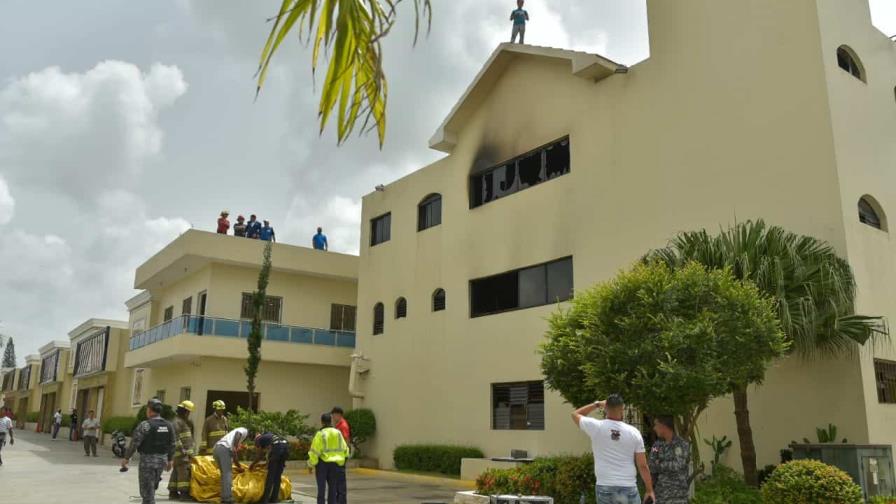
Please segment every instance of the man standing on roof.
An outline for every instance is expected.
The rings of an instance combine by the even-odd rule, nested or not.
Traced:
[[[529,20],[529,16],[526,10],[523,10],[524,0],[517,0],[517,9],[513,10],[510,16],[510,19],[513,23],[511,43],[515,43],[518,35],[519,35],[519,44],[525,44],[524,40],[527,20]]]
[[[319,250],[328,250],[328,244],[326,235],[323,234],[321,227],[317,227],[317,234],[314,235],[312,241],[314,249]]]
[[[222,211],[217,221],[217,234],[228,234],[230,227],[230,223],[228,219],[229,215],[229,212],[225,210],[226,211]]]
[[[245,222],[245,218],[241,215],[239,215],[236,222],[233,226],[234,236],[241,237],[246,237],[247,230],[247,226]]]
[[[215,400],[212,405],[214,413],[205,420],[203,427],[202,437],[200,449],[205,453],[211,451],[215,445],[230,430],[228,420],[224,414],[226,408],[225,403],[221,400]]]
[[[263,220],[264,224],[259,233],[259,238],[264,241],[269,241],[276,242],[276,239],[274,229],[270,226],[270,222],[267,220]]]
[[[251,214],[249,220],[247,224],[247,230],[246,237],[252,239],[259,239],[262,225],[257,219],[256,215]]]

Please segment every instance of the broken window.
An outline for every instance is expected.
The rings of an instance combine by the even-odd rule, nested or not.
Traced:
[[[569,139],[565,138],[539,148],[492,168],[472,175],[470,183],[470,198],[471,208],[477,207],[564,174],[570,172]]]
[[[470,281],[471,299],[471,318],[500,312],[537,306],[568,300],[572,295],[573,280],[572,275],[572,257]]]

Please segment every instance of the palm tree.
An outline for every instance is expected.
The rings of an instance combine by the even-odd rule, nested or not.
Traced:
[[[767,226],[763,220],[739,223],[713,236],[704,230],[679,233],[666,248],[649,252],[644,260],[659,260],[676,268],[690,261],[697,261],[710,268],[730,268],[735,277],[754,282],[763,292],[775,299],[782,327],[789,341],[791,352],[805,359],[850,355],[860,346],[877,335],[887,335],[887,325],[882,317],[855,315],[855,281],[849,263],[837,255],[831,245],[814,237],[799,235],[776,226]],[[732,389],[744,476],[748,484],[757,485],[756,456],[749,416],[747,389],[748,383],[734,383]]]
[[[273,21],[273,26],[261,54],[257,77],[257,94],[262,89],[272,57],[287,35],[295,28],[313,46],[312,70],[315,74],[322,48],[330,56],[319,105],[320,132],[324,130],[331,113],[337,108],[337,135],[340,144],[350,135],[359,119],[364,119],[362,131],[376,128],[381,148],[385,138],[387,86],[382,66],[382,49],[379,41],[388,34],[396,20],[396,8],[403,0],[283,0],[279,12],[267,21]],[[421,21],[426,20],[428,30],[432,13],[430,0],[413,0],[416,17],[414,42],[416,43]]]

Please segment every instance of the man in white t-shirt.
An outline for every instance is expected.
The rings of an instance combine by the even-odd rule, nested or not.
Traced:
[[[14,444],[13,429],[13,424],[9,413],[4,409],[0,411],[0,453],[6,442],[6,438],[9,437],[10,446]],[[4,465],[0,456],[0,466]]]
[[[232,487],[232,471],[242,473],[245,469],[239,461],[239,449],[243,441],[248,438],[248,429],[240,427],[231,431],[219,440],[213,448],[213,456],[220,470],[221,476],[221,504],[233,504]]]
[[[640,473],[646,489],[645,503],[653,503],[655,498],[642,435],[636,428],[623,422],[624,402],[621,396],[613,394],[604,401],[600,401],[581,407],[572,413],[573,420],[591,439],[595,467],[597,504],[642,504],[637,486],[637,473]],[[604,408],[606,412],[606,420],[600,420],[587,416],[598,408]]]

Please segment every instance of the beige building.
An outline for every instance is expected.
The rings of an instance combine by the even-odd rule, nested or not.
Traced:
[[[52,341],[39,348],[40,356],[40,362],[38,378],[39,410],[39,428],[44,432],[50,432],[53,422],[54,413],[60,409],[65,413],[69,412],[70,405],[68,392],[71,388],[71,375],[67,373],[67,367],[70,347],[68,341]]]
[[[79,418],[84,420],[90,410],[95,411],[98,419],[102,420],[112,416],[126,416],[131,414],[130,391],[131,372],[124,367],[124,358],[128,349],[130,333],[127,322],[101,319],[89,319],[68,333],[70,340],[70,356],[65,367],[70,385],[64,392],[67,407],[63,412],[70,413],[71,409],[77,409]]]
[[[188,398],[196,404],[197,431],[202,418],[211,412],[211,401],[223,399],[231,412],[248,404],[244,367],[247,355],[247,337],[253,312],[250,295],[256,288],[265,242],[193,230],[187,231],[138,268],[134,287],[144,291],[127,302],[131,340],[123,364],[131,370],[129,401],[135,409],[155,395],[171,405]],[[274,244],[267,303],[264,309],[264,338],[261,350],[263,359],[256,382],[259,408],[271,411],[297,410],[314,416],[336,404],[349,405],[348,385],[350,360],[355,344],[355,315],[358,257],[281,244]]]
[[[35,413],[39,411],[40,403],[40,388],[38,384],[41,360],[40,355],[34,354],[30,354],[25,357],[25,366],[16,370],[14,384],[14,390],[8,395],[9,407],[13,409],[14,414],[20,427],[24,425],[26,418],[29,413]]]
[[[585,452],[589,444],[568,418],[572,407],[543,386],[538,349],[556,300],[609,278],[681,230],[716,228],[754,217],[827,240],[854,266],[859,286],[859,311],[896,318],[896,244],[888,230],[886,212],[896,210],[896,45],[871,25],[867,0],[675,0],[648,0],[651,57],[629,68],[595,54],[511,44],[500,45],[434,135],[430,145],[447,156],[363,198],[358,304],[358,358],[353,369],[354,404],[374,409],[379,429],[371,450],[387,468],[395,445],[422,441],[476,445],[489,456],[507,456],[511,449],[526,449],[530,455]],[[883,344],[850,358],[806,363],[791,359],[776,363],[763,386],[751,389],[751,411],[760,465],[777,462],[779,451],[795,438],[814,437],[815,428],[832,422],[851,442],[896,444],[896,350]],[[701,436],[737,438],[730,399],[714,401],[700,425]],[[739,453],[736,441],[722,462],[739,467]]]

